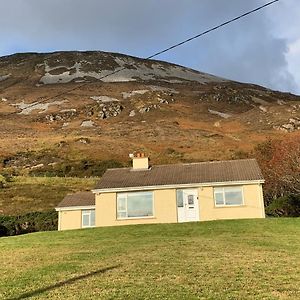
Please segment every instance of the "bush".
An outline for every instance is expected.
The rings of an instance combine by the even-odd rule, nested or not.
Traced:
[[[19,216],[0,216],[0,236],[9,236],[16,235],[33,232],[44,231],[50,231],[57,230],[58,216],[57,212],[53,210],[46,212],[34,212]]]
[[[266,207],[266,213],[268,216],[279,217],[299,217],[300,215],[300,195],[288,195],[290,196],[286,196],[275,199]]]
[[[300,194],[300,167],[299,169],[300,161],[300,135],[298,136],[288,136],[281,140],[271,140],[258,145],[254,150],[254,154],[258,161],[264,175],[265,180],[264,191],[265,199],[267,204],[271,203],[275,199],[281,197]]]
[[[8,234],[8,230],[5,226],[0,224],[0,237],[5,236],[9,235]]]
[[[3,188],[5,186],[6,182],[6,181],[5,177],[0,174],[0,188]]]
[[[123,167],[123,164],[115,160],[96,161],[90,160],[82,160],[78,162],[67,162],[59,164],[52,166],[48,166],[34,170],[30,171],[30,176],[45,176],[50,177],[54,176],[63,177],[65,176],[70,177],[93,177],[102,176],[108,168],[119,168]]]

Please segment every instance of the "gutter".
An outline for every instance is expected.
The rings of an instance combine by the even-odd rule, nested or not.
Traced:
[[[236,181],[216,182],[202,183],[180,184],[163,185],[151,186],[146,186],[126,187],[118,188],[94,189],[90,190],[94,193],[108,193],[115,192],[132,191],[153,190],[171,189],[178,188],[190,188],[201,187],[222,186],[226,186],[231,185],[229,186],[238,185],[243,185],[258,184],[262,184],[266,181],[264,180],[254,180],[250,181]]]
[[[76,206],[60,207],[56,207],[55,209],[57,212],[62,211],[67,211],[78,210],[82,210],[95,209],[95,205],[92,205],[88,206]]]

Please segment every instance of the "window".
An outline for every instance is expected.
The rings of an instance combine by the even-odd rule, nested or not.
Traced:
[[[194,195],[188,195],[188,205],[194,205]]]
[[[82,210],[82,226],[83,228],[88,227],[94,227],[95,225],[95,211],[94,209],[92,210]]]
[[[117,219],[149,217],[153,216],[153,192],[133,192],[131,193],[119,193],[117,196]]]
[[[243,194],[242,187],[223,187],[221,188],[214,188],[214,193],[215,205],[218,206],[232,206],[243,205]]]
[[[176,191],[177,201],[177,207],[184,207],[183,198],[183,190],[178,190]]]

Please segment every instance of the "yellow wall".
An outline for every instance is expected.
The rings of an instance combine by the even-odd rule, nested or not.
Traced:
[[[81,216],[81,210],[70,210],[66,211],[59,211],[59,230],[77,229],[81,228],[82,217]]]
[[[198,189],[199,197],[200,220],[207,220],[230,219],[257,218],[265,218],[264,209],[262,195],[262,186],[258,184],[251,185],[243,185],[244,202],[244,206],[239,206],[215,207],[213,187],[204,187]]]
[[[161,223],[172,223],[177,222],[176,194],[176,189],[169,189],[165,190],[156,190],[153,197],[154,201],[154,217],[148,218],[131,219],[123,220],[117,220],[116,209],[116,193],[104,193],[96,196],[96,226],[108,226],[121,225],[138,224]]]
[[[176,194],[176,189],[168,189],[164,190],[158,190],[154,191],[154,217],[122,220],[117,220],[116,203],[117,193],[104,193],[96,195],[96,227],[105,226],[125,225],[134,224],[165,223],[177,223],[177,217]],[[259,184],[243,185],[244,202],[243,206],[216,207],[214,199],[213,187],[198,187],[200,221],[223,219],[261,218],[265,217],[262,194],[262,186]],[[61,230],[81,228],[81,210],[73,210],[69,211],[59,211],[59,229]]]

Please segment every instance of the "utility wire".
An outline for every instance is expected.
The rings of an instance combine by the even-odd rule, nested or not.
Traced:
[[[183,41],[173,45],[167,48],[157,52],[143,59],[148,60],[149,60],[160,55],[194,40],[195,39],[199,38],[209,33],[227,25],[245,17],[256,12],[265,8],[275,3],[281,1],[279,0],[273,0],[263,5],[251,10],[236,17],[220,24],[202,32]],[[88,82],[87,82],[80,85],[57,94],[55,96],[47,97],[47,98],[40,101],[35,102],[30,105],[29,105],[25,108],[29,108],[34,106],[56,98],[78,89],[90,83]],[[136,64],[134,63],[130,64],[128,64],[127,67],[123,67],[105,75],[97,79],[101,80],[115,74],[127,69],[128,66],[133,66]],[[15,112],[7,114],[4,116],[8,116],[12,114],[15,114]]]
[[[155,57],[171,50],[189,42],[200,37],[218,29],[229,24],[238,20],[242,18],[260,10],[275,3],[275,2],[279,2],[279,0],[274,0],[254,9],[243,14],[239,16],[225,22],[221,24],[211,28],[201,33],[187,39],[174,45],[169,47],[154,54],[146,58],[147,59],[151,59]]]

